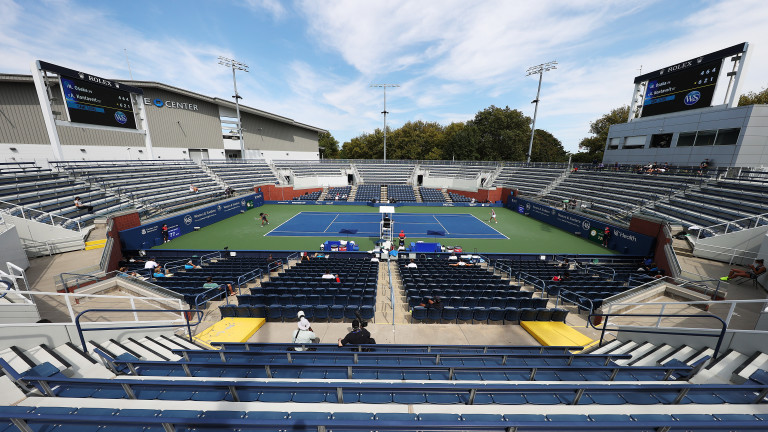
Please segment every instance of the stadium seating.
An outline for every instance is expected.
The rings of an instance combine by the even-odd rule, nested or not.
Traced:
[[[332,187],[328,189],[325,199],[327,201],[332,201],[336,200],[346,201],[351,193],[351,186],[345,186],[341,187]]]
[[[471,198],[468,197],[457,193],[452,192],[448,192],[450,197],[453,202],[471,202]]]
[[[492,184],[496,187],[505,187],[518,190],[521,195],[535,196],[539,194],[556,180],[567,172],[565,167],[554,167],[550,168],[538,167],[529,167],[511,166],[507,165],[502,168]]]
[[[272,320],[294,320],[298,310],[312,310],[315,320],[342,319],[357,310],[372,314],[375,303],[378,274],[378,265],[366,259],[317,259],[310,261],[304,261],[283,271],[268,281],[262,282],[260,287],[250,289],[250,294],[237,296],[239,307],[256,307],[259,311],[266,310],[266,316]],[[326,272],[339,277],[339,282],[334,279],[322,279]],[[338,315],[331,316],[331,309]]]
[[[407,185],[389,184],[391,185],[386,185],[387,189],[387,195],[388,199],[393,199],[397,202],[416,202],[416,198],[412,187]]]
[[[98,186],[109,192],[111,196],[120,197],[131,201],[143,209],[167,212],[204,203],[223,196],[224,187],[220,185],[193,161],[183,160],[181,161],[79,161],[56,162],[57,167],[69,173],[77,178]],[[192,184],[199,190],[195,193],[189,189]]]
[[[385,184],[406,184],[411,182],[415,165],[411,162],[400,163],[401,161],[390,163],[380,163],[369,161],[356,161],[355,164],[357,170],[360,175],[360,183]]]
[[[318,200],[322,193],[322,191],[314,191],[316,192],[306,193],[300,196],[294,198],[294,200],[310,201],[314,201]]]
[[[363,184],[358,186],[356,192],[355,201],[364,202],[368,202],[372,200],[380,201],[381,197],[381,185],[377,184]]]
[[[331,160],[314,161],[280,160],[274,160],[274,166],[278,169],[286,169],[291,171],[294,177],[341,177],[344,170],[350,169],[350,164],[345,162],[339,162]]]
[[[24,164],[23,168],[5,169],[0,173],[0,208],[10,211],[12,215],[48,222],[50,218],[55,218],[55,224],[70,228],[76,228],[78,222],[82,225],[89,225],[96,217],[131,207],[132,205],[127,198],[114,195],[86,179],[77,179],[41,168],[34,164]],[[79,196],[84,205],[94,206],[93,214],[89,214],[84,210],[77,209],[74,205],[74,198]]]
[[[251,191],[255,186],[269,184],[274,184],[278,181],[270,166],[264,161],[234,161],[222,162],[211,160],[206,160],[205,165],[214,174],[220,178],[227,186],[231,187],[235,190],[242,190]]]
[[[428,164],[422,165],[422,167],[430,177],[454,178],[461,179],[476,179],[482,173],[486,173],[489,175],[496,170],[497,166],[489,164]]]
[[[423,202],[444,202],[446,201],[445,197],[440,189],[428,188],[424,187],[420,187],[419,190]]]

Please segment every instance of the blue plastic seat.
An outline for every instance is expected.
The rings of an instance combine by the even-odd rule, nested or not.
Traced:
[[[330,319],[333,320],[343,320],[344,316],[345,308],[345,306],[336,304],[329,308],[330,314]]]
[[[513,324],[519,323],[519,318],[520,314],[518,309],[513,307],[508,307],[504,309],[504,321],[505,323],[510,322]]]
[[[459,309],[458,307],[458,312],[457,321],[472,321],[473,317],[473,309],[472,309],[468,307],[460,307]]]
[[[543,308],[540,308],[536,310],[536,321],[550,321],[551,319],[552,314],[551,310]]]
[[[487,323],[489,315],[489,310],[484,308],[478,307],[477,307],[473,309],[473,319],[472,317],[473,323],[476,321],[486,322]]]
[[[491,307],[489,310],[488,320],[492,322],[503,322],[505,317],[505,310],[502,309],[497,307]]]
[[[356,318],[356,312],[358,312],[359,308],[358,306],[353,305],[349,305],[344,308],[344,319],[352,320]]]
[[[224,305],[219,307],[221,316],[221,318],[233,317],[237,316],[236,315],[235,309],[236,307],[232,305]],[[240,306],[244,308],[246,307]]]
[[[411,322],[415,321],[413,320],[420,321],[425,321],[427,317],[427,309],[421,306],[416,306],[412,309],[411,314]]]
[[[450,322],[454,322],[457,320],[458,314],[458,310],[455,308],[450,306],[446,306],[442,309],[441,320],[442,323],[442,320],[446,320]]]
[[[360,308],[360,313],[363,320],[373,320],[375,323],[375,313],[373,305],[365,304],[363,304]]]
[[[318,321],[324,320],[328,320],[329,316],[329,310],[327,305],[316,305],[318,306],[314,306],[314,319]]]
[[[442,315],[442,309],[430,308],[428,309],[427,310],[427,319],[432,321],[436,321],[440,322]]]
[[[520,314],[519,320],[522,322],[523,321],[534,321],[536,320],[537,312],[535,309],[525,308],[519,310]]]
[[[270,304],[268,308],[267,315],[267,319],[270,320],[282,320],[283,316],[282,313],[283,309],[281,305],[279,304]]]
[[[551,321],[564,322],[565,322],[567,316],[569,312],[569,311],[565,309],[555,308],[556,309],[552,309]]]

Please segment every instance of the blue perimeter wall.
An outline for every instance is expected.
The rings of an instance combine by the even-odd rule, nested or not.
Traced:
[[[503,205],[500,201],[493,203],[437,203],[433,202],[427,203],[405,202],[389,203],[381,203],[371,204],[370,202],[358,201],[349,202],[345,201],[312,201],[290,200],[284,201],[264,201],[264,204],[277,204],[300,205],[365,205],[375,207],[385,206],[400,207],[411,207],[415,206],[434,207],[502,207]]]
[[[652,255],[652,248],[656,239],[652,237],[638,233],[578,214],[560,210],[555,208],[518,197],[509,196],[505,207],[509,209],[587,239],[592,229],[603,231],[606,226],[610,227],[612,234],[609,240],[609,248],[624,254],[647,256]]]
[[[122,248],[126,250],[132,250],[147,249],[162,243],[161,226],[168,224],[169,238],[171,239],[194,231],[194,227],[204,227],[236,215],[248,209],[248,201],[252,202],[254,208],[264,205],[263,193],[253,193],[200,208],[191,209],[187,212],[119,232]]]

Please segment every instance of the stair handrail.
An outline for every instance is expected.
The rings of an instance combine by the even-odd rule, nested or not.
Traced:
[[[50,220],[50,225],[63,227],[72,221],[77,227],[78,232],[82,230],[79,220],[69,218],[30,208],[17,204],[0,200],[0,208],[6,211],[9,215],[13,216],[9,211],[15,209],[20,209],[22,219],[33,220],[37,222],[48,224],[48,223],[38,219],[35,217],[27,217],[27,213],[38,213],[42,216],[48,216],[48,218],[43,218]],[[64,220],[59,224],[54,223],[54,218]],[[71,230],[76,231],[73,227]]]
[[[610,317],[652,317],[661,319],[666,317],[673,318],[707,318],[719,321],[721,328],[712,358],[717,359],[727,328],[727,323],[721,318],[712,314],[701,315],[697,314],[653,314],[599,313],[591,313],[587,320],[588,325],[596,330],[600,330],[601,334],[598,347],[602,346]],[[661,330],[652,330],[624,329],[617,327],[611,331],[620,331],[632,333],[646,333],[685,336],[702,336],[713,337],[712,333],[682,332],[677,332]],[[596,326],[595,322],[599,316],[600,320]],[[602,322],[602,328],[596,327]]]
[[[543,293],[547,293],[546,281],[538,277],[525,272],[519,271],[516,276],[518,280],[522,280],[531,284],[535,289],[537,286],[535,282],[525,278],[529,278],[538,281],[541,285],[540,289],[541,289]]]
[[[707,232],[712,233],[709,237],[713,237],[728,234],[732,223],[733,225],[739,226],[739,230],[749,229],[759,227],[761,219],[768,224],[768,212],[760,214],[723,223],[716,224],[705,227],[699,230],[696,238],[697,242],[701,237],[702,232]],[[742,228],[737,224],[743,221],[748,221],[749,223],[746,228]],[[725,227],[721,234],[716,231],[717,227],[720,227],[724,225]],[[752,223],[753,219],[755,223]]]
[[[576,305],[577,307],[577,315],[579,312],[579,310],[582,304],[572,300],[568,298],[564,298],[563,294],[572,295],[582,300],[586,300],[589,304],[589,313],[591,316],[595,309],[593,300],[583,295],[581,295],[566,289],[560,289],[558,292],[555,303],[556,309],[559,304],[560,300],[567,301]]]
[[[0,284],[2,284],[6,285],[6,286],[0,294],[0,299],[4,298],[11,290],[13,286],[13,284],[7,281],[1,280],[0,279]]]
[[[197,321],[194,325],[195,327],[202,322],[203,316],[203,311],[196,309],[102,309],[88,309],[79,313],[75,318],[75,323],[82,347],[83,352],[88,353],[88,349],[85,340],[84,335],[84,331],[118,330],[146,329],[153,328],[168,328],[186,326],[189,342],[192,343],[192,334],[191,327],[194,326],[190,322],[193,314],[197,316]],[[142,326],[101,327],[83,328],[80,322],[80,318],[90,312],[109,313],[107,312],[151,313],[164,312],[162,313],[177,312],[183,316],[185,324],[169,324]]]

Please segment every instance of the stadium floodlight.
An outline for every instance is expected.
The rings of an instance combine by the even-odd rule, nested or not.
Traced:
[[[235,93],[233,97],[235,99],[237,120],[237,131],[240,143],[241,151],[241,157],[245,160],[245,150],[243,132],[239,107],[239,101],[242,97],[238,93],[236,83],[236,70],[247,72],[249,72],[249,66],[239,61],[221,56],[218,56],[219,64],[232,69],[234,92]]]
[[[526,76],[530,76],[535,74],[539,75],[538,89],[536,99],[530,103],[535,103],[535,108],[532,125],[532,129],[527,158],[527,162],[530,163],[531,161],[532,148],[535,130],[535,126],[537,114],[540,93],[543,73],[557,68],[557,61],[551,61],[546,63],[530,67],[526,72]]]
[[[397,84],[371,84],[370,87],[374,87],[383,88],[384,94],[384,109],[382,113],[384,117],[384,147],[383,159],[386,163],[386,152],[387,124],[386,120],[388,112],[386,109],[386,88],[391,87],[401,87]]]

